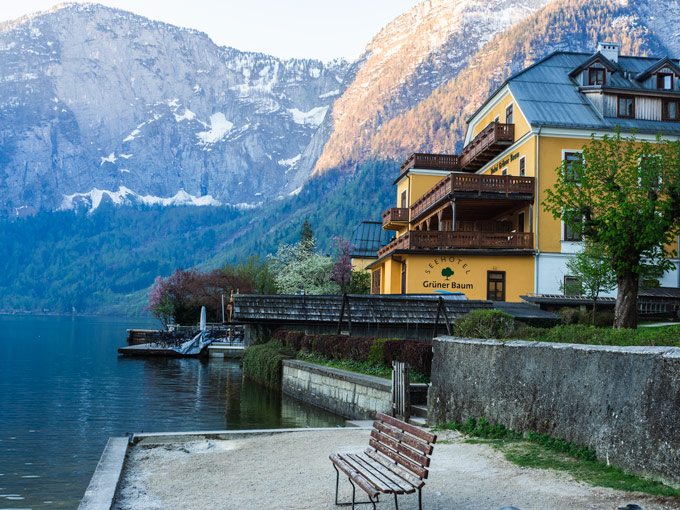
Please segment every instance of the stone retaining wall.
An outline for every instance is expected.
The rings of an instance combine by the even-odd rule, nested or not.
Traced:
[[[283,364],[282,389],[284,393],[349,419],[374,419],[376,412],[391,413],[391,381],[376,377],[363,375],[295,360],[285,360]]]
[[[460,339],[441,337],[433,342],[434,356],[428,402],[430,423],[463,422],[473,417],[486,419],[518,431],[532,430],[568,440],[595,450],[599,459],[639,475],[648,476],[674,486],[680,486],[680,348],[591,346],[517,341],[506,342]]]

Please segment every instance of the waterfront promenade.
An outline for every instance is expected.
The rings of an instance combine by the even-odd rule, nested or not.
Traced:
[[[361,452],[368,442],[369,430],[354,428],[305,430],[227,440],[194,438],[149,437],[132,447],[121,482],[115,510],[146,510],[162,508],[206,509],[233,509],[256,508],[276,510],[302,509],[313,510],[338,508],[333,505],[335,474],[327,455],[339,451]],[[648,510],[678,510],[680,501],[587,486],[564,474],[546,470],[526,469],[506,461],[501,453],[486,445],[464,443],[459,433],[442,431],[434,448],[429,478],[423,490],[423,508],[430,510],[497,510],[505,506],[514,506],[522,510],[570,509],[589,510],[613,510],[633,502]],[[401,509],[417,508],[416,496],[403,496],[399,502]],[[340,497],[346,501],[351,495],[350,485],[341,476]],[[381,499],[378,509],[389,510],[395,508],[392,498]],[[364,493],[358,490],[358,497],[364,499]]]

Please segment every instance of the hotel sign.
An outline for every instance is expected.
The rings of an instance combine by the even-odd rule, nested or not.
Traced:
[[[422,280],[422,287],[425,289],[438,289],[450,291],[471,290],[475,287],[467,281],[470,277],[471,269],[464,259],[454,256],[436,256],[427,263],[424,271],[427,276]]]
[[[490,169],[490,173],[493,174],[497,173],[500,170],[506,167],[510,162],[514,161],[519,158],[520,154],[521,153],[517,152],[512,154],[508,157],[502,160],[497,163]]]

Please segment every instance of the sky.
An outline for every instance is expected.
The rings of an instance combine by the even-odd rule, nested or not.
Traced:
[[[243,51],[258,51],[284,58],[300,57],[327,60],[340,57],[352,59],[360,55],[366,45],[383,27],[395,18],[420,2],[420,0],[198,0],[101,0],[97,3],[130,11],[152,19],[199,30],[208,34],[216,44],[231,46]],[[59,1],[55,0],[0,0],[0,21],[11,20],[33,12],[49,9]]]

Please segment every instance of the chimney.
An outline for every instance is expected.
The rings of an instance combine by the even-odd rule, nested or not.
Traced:
[[[604,42],[598,42],[597,47],[597,51],[601,53],[605,57],[612,62],[618,63],[619,52],[620,46],[618,43]]]

